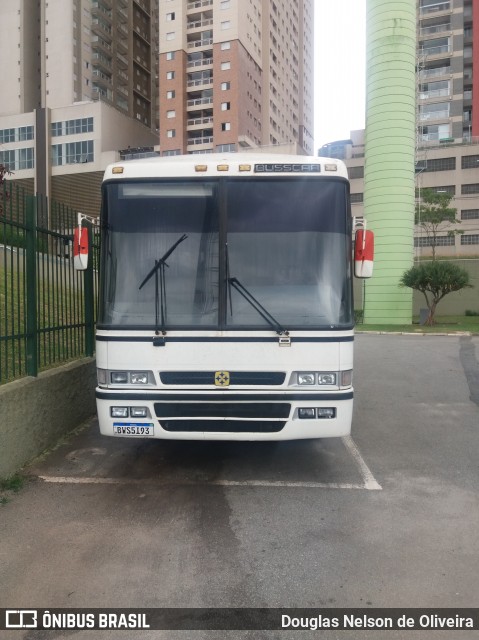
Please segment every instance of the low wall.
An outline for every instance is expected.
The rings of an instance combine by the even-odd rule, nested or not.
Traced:
[[[96,411],[95,402],[96,371],[94,358],[85,358],[41,373],[37,378],[29,377],[0,386],[0,477],[6,477],[14,473],[26,463],[54,444],[63,436],[93,415]]]

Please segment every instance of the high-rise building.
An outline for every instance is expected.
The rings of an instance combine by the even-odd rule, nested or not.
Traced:
[[[417,108],[416,193],[419,201],[421,193],[426,188],[453,195],[451,206],[455,208],[460,222],[455,228],[459,233],[451,235],[452,228],[445,225],[439,232],[436,255],[452,257],[479,256],[479,0],[417,0]],[[364,172],[364,131],[353,131],[349,140],[324,145],[319,153],[333,156],[341,154],[347,162],[351,183],[352,215],[361,218],[363,214]],[[416,225],[414,242],[416,257],[431,257],[431,239]]]
[[[0,52],[2,61],[2,96],[0,102],[0,163],[6,164],[14,173],[13,178],[24,182],[31,190],[79,206],[71,199],[77,191],[87,202],[91,199],[92,185],[99,185],[106,163],[118,159],[118,150],[141,146],[153,147],[157,140],[157,72],[158,0],[27,0],[10,0],[0,3]],[[72,177],[76,175],[77,190],[72,190]]]
[[[162,155],[220,151],[235,151],[274,145],[288,145],[294,152],[312,154],[313,147],[313,0],[159,0],[159,28],[160,147]]]

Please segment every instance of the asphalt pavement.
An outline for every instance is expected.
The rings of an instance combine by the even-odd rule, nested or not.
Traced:
[[[14,608],[178,607],[447,608],[479,607],[479,336],[356,335],[354,380],[355,404],[352,438],[280,443],[186,443],[105,438],[99,435],[96,419],[29,468],[26,486],[0,509],[0,607]],[[6,640],[114,638],[193,640],[206,639],[309,638],[312,632],[222,631],[18,631],[3,632]],[[444,637],[448,640],[478,638],[478,632],[450,631],[439,636],[437,631],[316,631],[325,640],[424,638]]]

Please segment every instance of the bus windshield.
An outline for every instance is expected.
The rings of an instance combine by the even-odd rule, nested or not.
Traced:
[[[351,235],[347,185],[345,180],[297,176],[284,178],[225,178],[206,180],[156,180],[105,183],[102,218],[103,228],[99,322],[101,328],[157,329],[160,315],[162,329],[268,329],[273,324],[241,290],[251,295],[278,325],[286,329],[343,328],[352,326]]]

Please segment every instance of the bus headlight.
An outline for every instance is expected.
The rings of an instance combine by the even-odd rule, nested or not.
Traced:
[[[130,380],[131,384],[139,385],[143,385],[148,384],[148,373],[146,372],[132,372],[130,375]]]
[[[338,372],[293,372],[293,375],[291,379],[291,384],[295,384],[299,386],[336,386],[338,383]]]
[[[297,376],[298,384],[301,385],[314,385],[315,383],[315,373],[298,373]]]
[[[110,371],[109,374],[110,383],[113,385],[130,385],[134,386],[143,385],[154,385],[155,381],[154,376],[152,371]]]
[[[318,385],[336,385],[336,373],[318,373]]]
[[[128,382],[128,373],[126,372],[111,372],[110,377],[111,383],[114,384],[127,384]]]

